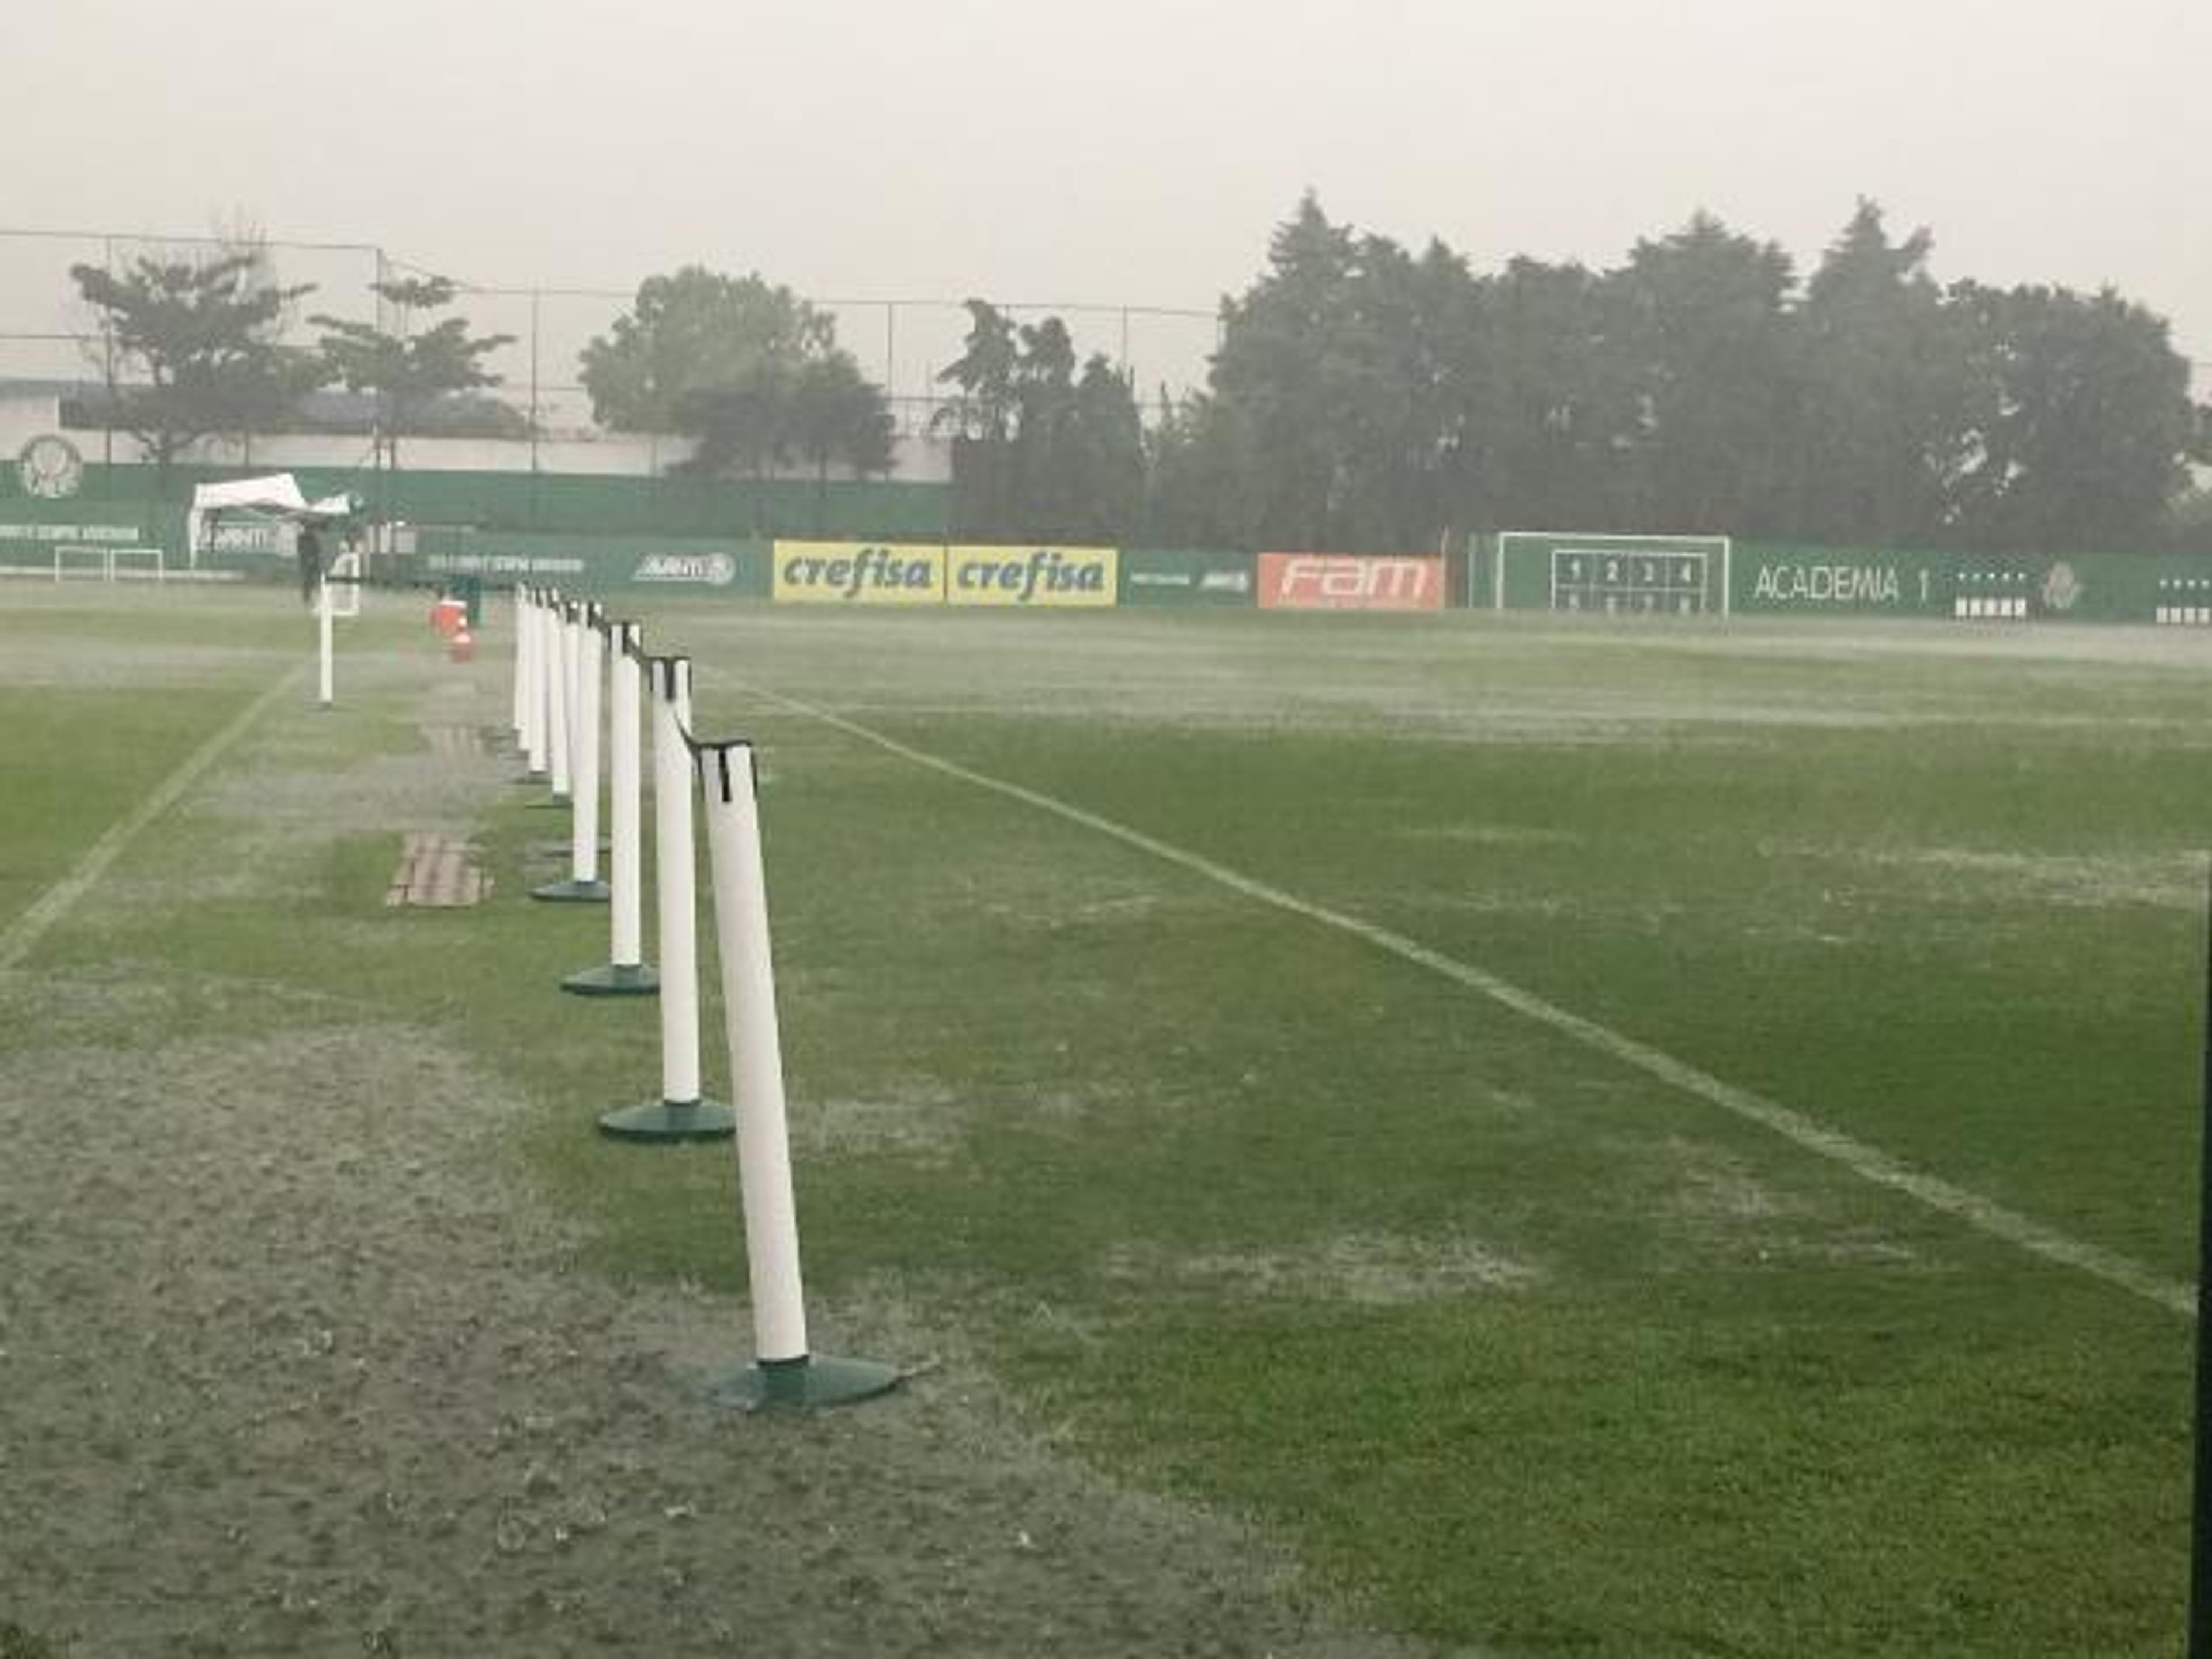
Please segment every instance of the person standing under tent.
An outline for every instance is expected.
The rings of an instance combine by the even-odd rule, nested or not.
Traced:
[[[314,602],[316,589],[324,576],[321,542],[313,523],[302,521],[295,535],[295,550],[301,581],[302,603],[312,605]]]

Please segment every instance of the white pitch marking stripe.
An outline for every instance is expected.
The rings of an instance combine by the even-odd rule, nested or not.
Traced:
[[[15,969],[44,934],[101,878],[133,837],[174,804],[189,787],[236,741],[278,695],[297,684],[302,671],[295,669],[280,680],[191,755],[131,814],[105,832],[69,874],[47,890],[0,934],[0,973]]]
[[[2035,1255],[2094,1277],[2186,1317],[2196,1317],[2196,1287],[2162,1276],[2128,1257],[2077,1239],[1961,1187],[1899,1163],[1887,1154],[1748,1090],[1730,1085],[1667,1053],[1580,1016],[1491,974],[1377,925],[1309,901],[1111,820],[1031,789],[965,768],[797,699],[750,686],[749,690],[914,763],[1090,829],[1275,908],[1335,929],[1470,989],[1542,1025],[1773,1133],[1880,1187],[1888,1188]]]

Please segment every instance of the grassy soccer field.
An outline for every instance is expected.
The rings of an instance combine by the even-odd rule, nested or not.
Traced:
[[[805,1260],[822,1349],[882,1304],[978,1349],[1039,1431],[1095,1468],[1249,1522],[1359,1624],[1495,1655],[2153,1655],[2176,1650],[2185,1580],[2195,1186],[2212,773],[2212,639],[2176,633],[1193,615],[876,617],[697,605],[645,611],[649,644],[695,658],[701,731],[756,738]],[[364,822],[278,912],[213,900],[189,927],[57,927],[38,951],[56,969],[155,953],[178,988],[167,1018],[247,1030],[255,1013],[204,988],[269,974],[439,1033],[534,1103],[517,1137],[532,1179],[592,1229],[589,1272],[743,1292],[726,1151],[640,1152],[594,1139],[592,1113],[653,1092],[659,1048],[651,1005],[593,1008],[554,992],[561,974],[605,958],[605,915],[524,901],[567,823],[513,790],[482,809],[499,893],[472,915],[392,921],[377,910],[392,826]],[[0,672],[10,742],[0,930],[135,798],[113,769],[89,797],[51,785],[94,728],[160,775],[269,685],[283,659],[272,649],[154,708]],[[41,609],[38,624],[176,644],[242,601],[196,597],[172,609]],[[371,757],[392,739],[373,697],[326,719],[335,750]],[[362,625],[355,649],[426,658],[412,617]],[[183,829],[164,856],[223,859]]]

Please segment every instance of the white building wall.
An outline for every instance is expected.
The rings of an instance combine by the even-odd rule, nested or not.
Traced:
[[[535,470],[544,474],[653,477],[690,456],[695,446],[686,438],[611,434],[586,440],[525,441],[459,438],[403,438],[398,458],[404,471],[526,472]],[[228,440],[206,440],[186,458],[189,463],[244,470],[306,468],[366,470],[373,464],[369,441],[364,436],[289,435],[255,438],[247,445]],[[0,458],[13,459],[33,437],[58,432],[74,444],[88,463],[143,460],[143,447],[127,434],[62,428],[58,397],[51,393],[11,394],[0,390]],[[950,441],[925,435],[895,439],[893,482],[945,483],[951,478]],[[811,479],[811,471],[795,466],[775,476]],[[848,468],[832,468],[831,479],[844,482],[856,476]]]

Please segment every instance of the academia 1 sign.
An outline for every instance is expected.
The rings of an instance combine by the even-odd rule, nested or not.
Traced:
[[[1297,553],[1261,553],[1257,559],[1258,603],[1261,609],[1312,609],[1382,611],[1437,611],[1444,608],[1446,583],[1444,561],[1435,557],[1375,556]]]

